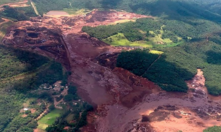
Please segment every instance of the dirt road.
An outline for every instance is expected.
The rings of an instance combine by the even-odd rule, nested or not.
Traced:
[[[31,0],[30,1],[31,5],[35,12],[35,14],[39,16],[41,14],[39,14],[37,9],[33,1]]]

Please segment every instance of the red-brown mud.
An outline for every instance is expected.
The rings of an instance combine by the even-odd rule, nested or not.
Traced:
[[[116,59],[119,53],[123,50],[130,50],[126,47],[122,48],[113,47],[107,44],[89,36],[81,31],[83,26],[90,26],[107,25],[119,20],[127,20],[135,17],[138,18],[149,17],[132,13],[111,11],[109,12],[95,10],[85,16],[65,17],[51,17],[47,16],[43,17],[31,18],[31,21],[26,21],[18,22],[17,25],[10,28],[10,32],[5,36],[2,42],[4,45],[22,49],[37,53],[54,59],[62,63],[65,68],[71,71],[71,75],[68,82],[75,84],[78,88],[78,94],[85,100],[97,106],[97,110],[89,114],[88,119],[90,124],[81,130],[85,131],[110,132],[143,132],[147,131],[166,132],[177,132],[178,129],[184,132],[200,132],[207,127],[215,125],[219,125],[221,107],[220,103],[209,98],[205,86],[205,79],[200,69],[194,79],[186,82],[190,89],[187,93],[170,93],[163,91],[155,84],[146,79],[137,76],[124,69],[119,68],[115,68]]]

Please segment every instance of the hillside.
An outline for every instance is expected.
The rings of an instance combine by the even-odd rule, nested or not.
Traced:
[[[178,132],[220,132],[221,89],[220,85],[221,73],[219,69],[221,69],[221,17],[220,2],[216,0],[207,1],[203,0],[109,0],[83,0],[79,1],[73,0],[11,0],[7,1],[1,0],[0,5],[0,101],[1,120],[0,125],[0,132],[59,132],[63,131],[84,132],[138,132],[142,131],[159,132],[171,131]]]

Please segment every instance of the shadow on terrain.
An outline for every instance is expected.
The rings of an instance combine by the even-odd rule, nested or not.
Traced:
[[[29,52],[16,49],[9,48],[1,45],[0,48],[1,54],[0,52],[1,66],[0,79],[6,78],[19,74],[33,70],[41,66],[49,61],[49,59],[45,57],[32,53]],[[4,71],[7,74],[3,74]]]
[[[112,1],[108,0],[103,0],[99,3],[101,3],[102,8],[107,9],[112,9],[117,7],[118,5],[122,0],[110,0]]]
[[[206,51],[207,58],[207,62],[211,64],[215,64],[220,65],[221,63],[221,53],[219,52],[215,52],[211,50],[207,52]]]
[[[120,54],[117,60],[117,66],[126,69],[139,76],[142,76],[153,82],[157,83],[163,90],[175,92],[187,92],[188,88],[185,82],[186,80],[190,80],[194,75],[194,74],[170,62],[166,61],[166,56],[164,55],[159,55],[147,53],[146,51],[136,50],[137,51],[124,52]]]
[[[60,80],[67,79],[63,74],[62,64],[52,61],[45,57],[32,53],[29,52],[16,49],[9,48],[4,46],[0,46],[0,58],[1,62],[0,67],[0,83],[7,85],[8,83],[11,84],[11,88],[16,90],[20,92],[26,92],[29,90],[38,88],[40,85],[46,83],[51,85],[57,81]]]

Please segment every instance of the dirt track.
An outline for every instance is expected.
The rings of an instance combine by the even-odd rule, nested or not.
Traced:
[[[3,40],[4,45],[15,47],[34,52],[54,59],[62,63],[64,67],[72,72],[69,81],[77,85],[79,95],[85,100],[97,106],[97,110],[94,114],[93,120],[89,126],[95,128],[90,130],[101,132],[136,132],[141,131],[145,132],[145,130],[160,132],[178,132],[177,127],[184,132],[201,132],[204,128],[215,125],[219,125],[217,120],[220,120],[219,112],[221,109],[220,103],[209,98],[205,87],[205,79],[200,69],[194,79],[186,82],[190,89],[188,94],[176,93],[168,93],[161,90],[158,86],[146,79],[136,76],[128,71],[119,68],[115,68],[114,65],[117,56],[123,48],[113,47],[107,44],[89,36],[81,31],[82,26],[90,26],[107,25],[119,20],[126,20],[134,17],[141,18],[149,16],[137,15],[133,13],[118,12],[114,11],[108,12],[103,12],[95,10],[85,16],[65,17],[44,17],[32,18],[31,21],[18,22],[16,27],[12,27]],[[113,62],[100,64],[102,62],[108,62],[110,56]],[[146,121],[142,121],[144,116]],[[178,122],[180,126],[175,126]],[[85,132],[88,130],[85,126]]]

